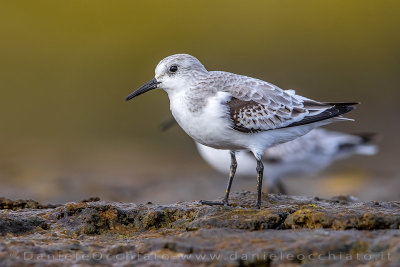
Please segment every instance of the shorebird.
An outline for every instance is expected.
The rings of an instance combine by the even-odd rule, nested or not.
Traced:
[[[336,161],[346,159],[354,155],[372,155],[376,154],[378,150],[377,146],[371,143],[375,135],[370,133],[354,134],[349,134],[318,128],[311,131],[305,135],[293,140],[270,148],[265,151],[261,158],[264,165],[268,171],[264,177],[264,181],[267,185],[268,192],[287,193],[281,179],[289,176],[314,175],[326,168]],[[203,159],[211,166],[219,172],[225,174],[230,163],[230,152],[227,150],[215,149],[196,142],[196,146]],[[238,167],[236,171],[236,175],[245,176],[251,176],[256,166],[253,156],[250,151],[241,150],[236,153]]]
[[[340,120],[349,120],[340,116],[354,109],[355,102],[347,103],[323,103],[298,95],[293,91],[284,90],[270,83],[254,78],[221,71],[208,71],[199,60],[189,54],[177,54],[165,58],[159,62],[155,70],[155,77],[138,89],[126,97],[127,101],[151,90],[159,88],[167,92],[170,102],[170,108],[173,116],[182,129],[197,142],[214,148],[230,150],[231,162],[230,173],[227,187],[223,201],[201,201],[202,204],[211,205],[229,205],[229,196],[230,190],[237,166],[235,151],[244,149],[252,152],[257,162],[257,197],[256,208],[261,208],[261,192],[264,167],[261,158],[267,148],[292,140],[305,134],[316,127]]]

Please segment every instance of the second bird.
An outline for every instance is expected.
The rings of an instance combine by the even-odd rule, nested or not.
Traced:
[[[267,184],[267,188],[268,192],[275,193],[287,194],[285,187],[282,181],[286,178],[292,176],[296,177],[314,175],[326,168],[336,161],[348,158],[355,155],[373,155],[377,153],[378,149],[377,145],[373,144],[376,135],[371,133],[351,134],[327,130],[322,128],[318,128],[311,131],[307,134],[296,139],[267,149],[262,157],[264,165],[268,171],[264,177],[264,184]],[[221,173],[226,174],[230,163],[230,155],[229,151],[212,148],[196,143],[197,149],[204,160],[215,169]],[[253,174],[256,166],[251,153],[243,150],[236,153],[238,165],[236,176],[239,175],[248,177]]]
[[[155,78],[150,81],[129,95],[125,100],[129,100],[150,90],[160,88],[167,92],[170,102],[170,107],[172,114],[177,122],[186,133],[198,143],[214,148],[230,150],[231,158],[231,165],[229,179],[225,195],[223,201],[201,201],[202,204],[211,205],[229,205],[229,196],[230,190],[237,166],[235,154],[236,150],[248,150],[252,152],[257,162],[257,208],[261,208],[261,192],[264,167],[261,158],[267,148],[290,141],[303,135],[315,128],[335,121],[346,120],[341,115],[352,110],[356,102],[346,103],[340,103],[320,102],[298,95],[293,91],[287,91],[267,82],[249,77],[221,71],[207,71],[200,61],[191,55],[183,54],[175,54],[160,61],[155,70]]]

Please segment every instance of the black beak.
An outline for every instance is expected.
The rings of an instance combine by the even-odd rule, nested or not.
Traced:
[[[126,97],[126,101],[128,101],[135,97],[140,95],[146,92],[157,88],[159,83],[154,77],[153,79],[148,82],[138,89]]]

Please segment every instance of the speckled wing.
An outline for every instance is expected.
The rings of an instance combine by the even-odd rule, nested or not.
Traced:
[[[327,103],[322,103],[296,95],[293,90],[283,90],[272,84],[256,79],[244,76],[222,72],[214,72],[212,75],[214,79],[220,81],[219,87],[222,91],[229,92],[232,96],[228,102],[229,110],[234,129],[246,133],[251,133],[269,130],[302,125],[338,116],[353,109],[351,106],[356,103],[339,103],[335,104]]]

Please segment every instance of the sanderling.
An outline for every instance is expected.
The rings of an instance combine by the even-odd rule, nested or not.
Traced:
[[[371,143],[375,135],[369,133],[357,134],[348,134],[319,128],[311,131],[303,136],[293,140],[270,148],[266,150],[262,157],[263,164],[268,171],[263,181],[266,182],[268,191],[286,194],[282,179],[289,176],[314,175],[330,165],[336,160],[345,159],[354,155],[372,155],[376,154],[378,150],[377,146]],[[227,150],[215,149],[196,142],[197,149],[204,160],[215,169],[221,173],[225,174],[230,163],[230,152]],[[236,175],[247,176],[251,176],[254,172],[256,165],[253,157],[250,151],[241,150],[236,153],[237,162],[238,166],[236,171]]]
[[[150,81],[126,97],[126,101],[153,89],[160,88],[167,92],[170,102],[170,107],[172,114],[177,122],[186,133],[197,142],[214,148],[230,150],[231,160],[230,174],[224,200],[220,202],[206,201],[201,201],[202,204],[213,205],[227,205],[231,186],[237,166],[236,162],[235,151],[245,149],[252,152],[257,162],[257,208],[261,208],[261,200],[262,180],[264,167],[261,158],[267,148],[282,143],[292,140],[307,133],[314,128],[339,120],[346,120],[340,115],[351,111],[356,103],[324,103],[312,100],[298,95],[293,91],[285,91],[274,85],[261,80],[245,76],[219,71],[207,71],[200,61],[191,55],[183,54],[176,54],[168,57],[160,61],[155,70],[155,77]]]

